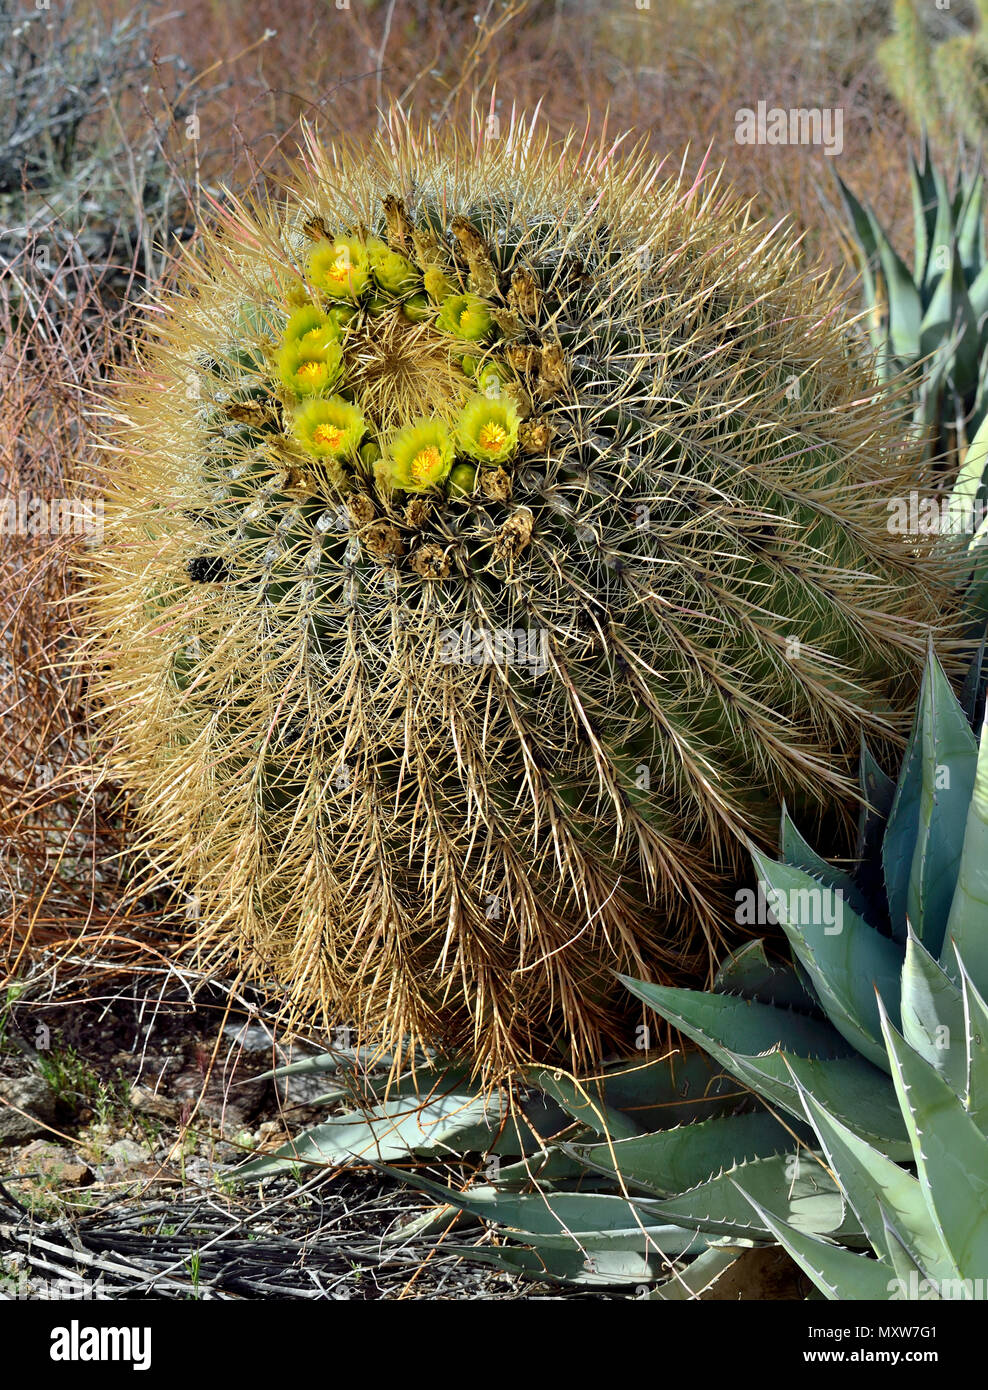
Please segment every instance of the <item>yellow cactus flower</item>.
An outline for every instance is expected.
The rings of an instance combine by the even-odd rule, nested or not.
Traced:
[[[442,481],[452,468],[454,457],[454,443],[448,427],[439,420],[423,420],[401,430],[389,441],[378,476],[391,487],[413,492],[424,491]]]
[[[484,396],[476,396],[464,408],[456,425],[456,439],[459,451],[480,463],[495,464],[503,462],[511,457],[517,448],[520,417],[515,404],[507,397],[490,399]]]
[[[303,335],[308,341],[287,341],[278,354],[278,367],[280,379],[297,397],[306,397],[323,395],[333,389],[340,377],[343,365],[343,355],[339,343],[331,336],[319,337],[319,330],[310,330],[310,334]]]
[[[437,326],[440,330],[453,336],[472,341],[477,341],[485,337],[490,331],[493,321],[484,300],[478,296],[471,294],[452,295],[442,302],[437,319]]]
[[[339,340],[339,328],[330,315],[312,303],[308,303],[296,309],[289,317],[284,336],[284,344],[294,343],[308,354],[324,350],[332,343]]]
[[[346,300],[358,300],[370,282],[370,259],[366,247],[356,238],[338,238],[320,242],[310,254],[308,262],[308,277],[312,284],[331,298]]]
[[[316,457],[336,459],[351,458],[355,454],[366,431],[366,422],[359,408],[338,396],[308,401],[296,411],[294,419],[294,432],[304,447]]]
[[[392,294],[402,294],[410,292],[417,284],[420,278],[420,272],[411,262],[401,255],[384,247],[383,253],[371,254],[371,268],[376,283],[383,289]]]

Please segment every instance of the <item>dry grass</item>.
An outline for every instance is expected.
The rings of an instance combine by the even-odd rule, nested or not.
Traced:
[[[124,325],[109,314],[91,269],[66,257],[40,287],[30,266],[39,246],[29,241],[21,256],[0,272],[0,499],[0,722],[4,752],[0,767],[0,909],[5,929],[0,941],[0,961],[11,979],[41,953],[63,948],[78,952],[99,943],[113,954],[115,941],[122,951],[142,920],[140,906],[127,900],[123,864],[113,857],[126,842],[127,808],[115,805],[113,789],[95,784],[88,749],[88,715],[85,682],[66,660],[78,637],[69,598],[74,588],[73,568],[86,535],[44,529],[54,499],[86,500],[95,496],[95,465],[85,437],[92,393],[120,342]]]
[[[852,184],[863,187],[893,227],[910,211],[901,173],[911,134],[908,119],[888,94],[874,50],[889,28],[888,5],[880,0],[861,6],[849,0],[759,0],[660,0],[642,11],[630,0],[498,0],[474,5],[455,0],[353,0],[342,10],[330,0],[261,0],[247,8],[216,0],[191,0],[162,32],[201,70],[221,62],[235,79],[223,96],[214,139],[202,142],[201,159],[233,182],[291,152],[301,118],[318,124],[323,138],[365,136],[379,126],[381,109],[396,99],[437,123],[462,119],[475,92],[496,91],[496,109],[506,121],[512,107],[540,108],[557,136],[573,125],[637,129],[647,134],[653,152],[679,159],[688,145],[697,164],[709,144],[713,166],[727,164],[729,178],[768,218],[790,217],[812,250],[839,264],[842,256],[820,205],[833,202],[832,165]],[[844,153],[828,159],[819,148],[737,145],[734,112],[759,101],[788,107],[840,107],[844,113]],[[102,0],[111,13],[120,0]]]

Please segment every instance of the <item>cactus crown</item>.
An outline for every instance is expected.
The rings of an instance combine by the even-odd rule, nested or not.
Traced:
[[[513,119],[496,138],[481,121],[468,137],[419,132],[396,116],[372,150],[325,150],[311,137],[285,207],[231,207],[189,260],[187,280],[155,328],[145,367],[125,385],[105,549],[95,564],[103,684],[124,780],[143,791],[149,851],[162,872],[195,887],[206,958],[237,950],[252,970],[287,986],[290,1001],[393,1042],[404,1036],[469,1055],[490,1076],[534,1055],[598,1056],[606,1041],[627,1046],[610,967],[652,975],[698,964],[725,923],[722,876],[748,838],[770,841],[781,796],[819,806],[848,797],[861,723],[891,737],[913,690],[936,600],[925,566],[886,529],[885,495],[916,485],[870,378],[852,363],[831,286],[801,269],[795,246],[711,183],[690,186],[615,142],[553,144],[534,123]]]

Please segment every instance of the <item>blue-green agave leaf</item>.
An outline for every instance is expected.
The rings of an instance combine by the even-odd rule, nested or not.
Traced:
[[[883,841],[882,851],[888,907],[894,938],[904,944],[907,932],[907,909],[910,875],[919,832],[920,799],[922,790],[923,735],[922,731],[923,705],[919,703],[901,768],[894,798]],[[930,664],[929,660],[923,682],[924,690],[930,675]]]
[[[883,1301],[890,1299],[889,1284],[890,1268],[866,1255],[855,1253],[794,1228],[767,1210],[739,1182],[738,1191],[750,1204],[760,1221],[828,1300],[835,1301],[854,1300]]]
[[[911,867],[907,900],[907,917],[916,935],[934,957],[940,954],[958,878],[963,837],[978,761],[978,746],[966,717],[937,659],[930,654],[921,695],[923,753],[917,839]]]
[[[443,1244],[443,1250],[446,1254],[489,1265],[513,1274],[520,1274],[539,1280],[549,1280],[564,1284],[592,1288],[639,1286],[651,1284],[668,1272],[668,1261],[658,1252],[646,1256],[632,1250],[620,1249],[585,1253],[577,1249],[527,1248],[521,1246],[503,1245],[498,1247]]]
[[[754,1056],[780,1046],[796,1055],[827,1057],[852,1056],[854,1050],[828,1022],[783,1009],[734,996],[656,985],[627,976],[618,975],[628,989],[725,1064],[726,1058],[736,1054]]]
[[[979,324],[970,299],[957,249],[952,246],[949,251],[949,258],[922,318],[919,341],[919,355],[926,357],[938,350],[944,342],[949,342],[952,360],[950,378],[957,391],[963,395],[975,389],[979,364]]]
[[[722,962],[717,972],[713,987],[716,992],[739,995],[743,998],[800,1012],[822,1014],[818,1001],[807,991],[793,967],[787,963],[770,961],[765,952],[764,943],[756,939],[737,949]]]
[[[662,1301],[696,1301],[728,1269],[745,1253],[740,1247],[709,1247],[688,1265],[684,1271],[675,1273],[646,1296],[649,1300]]]
[[[888,1076],[857,1054],[829,1024],[819,1024],[811,1034],[797,1024],[800,1016],[726,996],[652,985],[622,977],[628,987],[682,1032],[707,1049],[748,1086],[801,1121],[804,1113],[792,1076],[813,1087],[845,1123],[891,1156],[909,1156],[909,1140]],[[773,1039],[784,1036],[783,1050],[773,1047]]]
[[[641,1125],[628,1114],[610,1107],[564,1072],[543,1070],[535,1073],[534,1081],[537,1086],[555,1100],[560,1107],[575,1120],[601,1135],[617,1139],[642,1133]]]
[[[965,1014],[961,991],[913,934],[909,935],[902,972],[901,1019],[903,1034],[907,1042],[939,1072],[959,1097],[965,1096],[967,1071]]]
[[[903,1237],[910,1254],[924,1271],[938,1279],[958,1277],[958,1272],[937,1230],[919,1181],[903,1167],[880,1153],[858,1137],[826,1110],[810,1092],[801,1090],[808,1117],[815,1128],[830,1163],[862,1227],[878,1254],[892,1260],[893,1256],[886,1243],[886,1219],[890,1218]]]
[[[652,1211],[679,1225],[692,1226],[707,1234],[757,1240],[771,1239],[773,1233],[763,1218],[754,1212],[745,1195],[739,1189],[739,1184],[769,1213],[806,1233],[831,1235],[845,1240],[860,1241],[864,1237],[855,1215],[846,1204],[840,1189],[817,1156],[805,1151],[795,1154],[753,1160],[729,1170],[682,1194],[656,1204]]]
[[[574,1142],[563,1145],[565,1152],[599,1173],[618,1176],[626,1183],[661,1196],[672,1196],[705,1180],[711,1175],[749,1159],[787,1152],[795,1147],[794,1136],[767,1111],[716,1118],[647,1135],[617,1140],[612,1144],[603,1143],[585,1144]]]
[[[988,995],[988,739],[983,728],[972,785],[964,805],[966,820],[962,838],[958,832],[959,864],[946,929],[946,937],[964,962],[964,969],[982,996]],[[940,960],[947,972],[958,978],[952,967],[955,958],[946,948]],[[963,790],[959,789],[956,796],[963,796]]]
[[[843,900],[862,916],[868,915],[869,904],[850,874],[837,869],[817,854],[805,840],[783,805],[780,839],[780,857],[783,863],[808,873],[815,879],[842,894]]]
[[[774,890],[772,905],[800,963],[804,966],[833,1026],[866,1058],[884,1070],[888,1064],[881,1042],[875,993],[876,988],[897,1012],[902,955],[896,944],[869,925],[837,893],[801,870],[770,861],[756,850],[752,853],[760,879]]]
[[[957,247],[966,280],[970,283],[981,270],[984,259],[984,177],[980,169],[969,181],[957,222]]]
[[[963,1278],[984,1278],[988,1265],[988,1140],[935,1069],[908,1045],[884,1015],[882,1021],[898,1097],[911,1135],[919,1179],[940,1236]]]
[[[627,1063],[583,1083],[584,1089],[612,1109],[624,1112],[636,1123],[640,1132],[649,1132],[737,1111],[741,1097],[736,1079],[706,1052],[690,1049],[631,1065]]]
[[[965,1015],[965,1035],[967,1062],[965,1101],[966,1107],[972,1119],[982,1133],[988,1134],[988,1004],[967,975],[962,960],[959,966],[962,983],[962,993]]]

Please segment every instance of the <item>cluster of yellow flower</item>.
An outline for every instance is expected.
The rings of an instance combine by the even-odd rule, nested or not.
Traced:
[[[279,378],[296,399],[293,428],[301,445],[316,458],[365,465],[382,485],[408,492],[422,492],[446,482],[452,495],[466,496],[475,486],[477,466],[503,464],[516,453],[521,419],[516,403],[500,387],[511,380],[509,370],[500,363],[464,352],[466,344],[483,345],[497,331],[486,301],[473,293],[454,293],[442,273],[431,267],[424,272],[377,237],[322,239],[308,257],[308,279],[317,296],[290,314],[278,358]],[[478,390],[451,419],[418,418],[380,441],[371,437],[376,422],[368,419],[346,387],[346,334],[363,316],[370,317],[395,309],[412,324],[432,322],[437,333],[450,339],[450,351],[466,378],[472,379]]]

